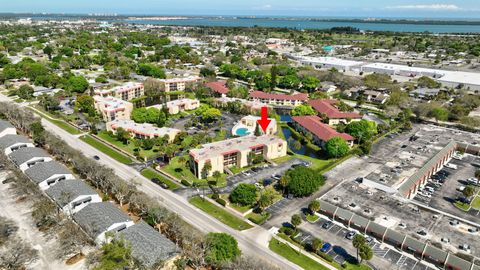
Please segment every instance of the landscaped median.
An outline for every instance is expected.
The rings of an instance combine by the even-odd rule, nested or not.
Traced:
[[[81,140],[92,146],[98,150],[116,160],[121,163],[125,164],[129,164],[132,162],[130,158],[119,152],[115,150],[109,146],[97,140],[91,136],[89,135],[84,135],[80,137]]]
[[[176,183],[175,182],[168,179],[159,173],[155,171],[156,170],[149,168],[147,168],[141,171],[141,175],[149,179],[157,178],[162,182],[166,184],[170,190],[174,190],[179,188],[180,186]]]
[[[311,258],[301,253],[297,250],[295,250],[290,246],[279,241],[273,237],[269,244],[269,248],[276,253],[303,268],[307,270],[329,270],[329,269]]]
[[[212,203],[206,199],[197,196],[190,199],[189,202],[193,205],[225,224],[237,230],[245,230],[254,227],[242,219],[230,213],[226,210]]]

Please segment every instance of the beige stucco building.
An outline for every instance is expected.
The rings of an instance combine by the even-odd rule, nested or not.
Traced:
[[[136,123],[132,120],[120,120],[118,119],[107,123],[106,126],[107,131],[112,131],[115,135],[117,128],[122,128],[128,132],[129,132],[132,137],[141,139],[161,137],[168,135],[169,139],[169,142],[173,142],[178,133],[182,132],[178,129],[163,127],[159,128],[151,124],[145,123],[142,124]]]
[[[187,111],[196,109],[200,107],[200,101],[196,99],[182,98],[184,99],[180,99],[167,102],[166,103],[165,105],[155,105],[148,107],[150,108],[154,108],[161,109],[165,106],[168,110],[169,114],[174,115],[184,111]]]
[[[144,95],[144,87],[143,83],[129,82],[119,86],[118,86],[108,89],[98,89],[94,91],[94,94],[97,95],[104,97],[111,96],[127,101],[140,97]]]
[[[208,171],[208,176],[212,176],[215,171],[223,173],[226,167],[245,167],[249,165],[249,153],[253,152],[256,155],[261,155],[266,159],[274,159],[285,156],[287,153],[287,142],[284,140],[271,135],[257,136],[249,136],[231,139],[203,145],[201,148],[190,150],[190,168],[197,178],[204,178],[202,171],[206,163],[211,163],[211,170]]]
[[[110,97],[103,97],[98,95],[93,97],[94,101],[95,108],[100,114],[105,122],[109,122],[117,119],[124,120],[129,120],[133,109],[133,104],[127,101],[117,98],[109,96]]]
[[[163,79],[159,81],[164,84],[164,91],[166,92],[185,91],[187,85],[195,83],[200,81],[201,79],[202,78],[196,76],[193,76],[189,77],[181,78]]]

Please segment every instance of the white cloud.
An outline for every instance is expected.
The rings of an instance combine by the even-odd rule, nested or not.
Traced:
[[[264,4],[266,5],[258,6],[253,7],[254,10],[270,10],[274,7],[273,6],[269,4]]]
[[[458,5],[450,4],[427,4],[425,5],[406,5],[390,6],[386,8],[388,9],[409,10],[420,10],[439,11],[458,11],[463,9],[457,6]]]

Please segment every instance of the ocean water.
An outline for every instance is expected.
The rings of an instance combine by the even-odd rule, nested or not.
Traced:
[[[430,24],[413,24],[391,23],[383,23],[328,21],[318,21],[298,18],[294,19],[266,18],[247,18],[225,17],[191,17],[193,18],[166,20],[125,20],[125,22],[136,24],[171,25],[174,26],[213,26],[236,27],[255,27],[253,26],[299,29],[329,29],[335,27],[353,27],[362,30],[404,32],[420,32],[443,33],[480,33],[480,25],[464,25],[446,24],[442,25]]]

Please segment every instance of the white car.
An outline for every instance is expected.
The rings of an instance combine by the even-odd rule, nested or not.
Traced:
[[[454,169],[454,170],[458,169],[458,166],[454,164],[448,163],[444,165],[446,168]]]

